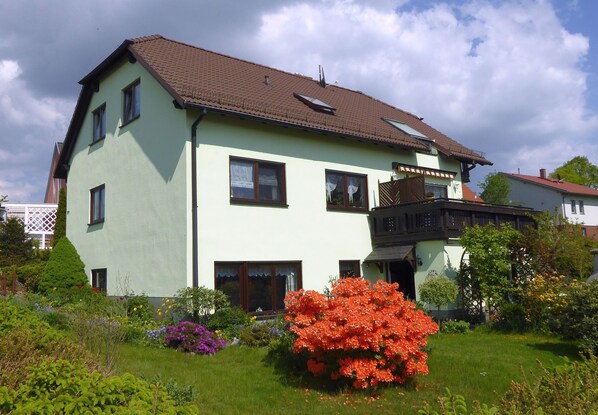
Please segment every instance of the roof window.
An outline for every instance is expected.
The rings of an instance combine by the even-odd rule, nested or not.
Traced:
[[[404,123],[396,121],[389,119],[384,119],[384,120],[396,128],[409,135],[416,138],[425,140],[430,141],[435,141],[424,134],[411,127]]]
[[[298,99],[309,107],[316,111],[322,112],[330,114],[334,114],[336,108],[318,99],[304,95],[299,94],[297,93],[292,94]]]

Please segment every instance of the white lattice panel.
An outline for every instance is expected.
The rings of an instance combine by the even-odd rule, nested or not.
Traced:
[[[57,205],[53,204],[37,204],[33,205],[25,204],[6,204],[5,207],[9,218],[12,217],[17,218],[20,222],[24,224],[25,230],[30,236],[40,241],[40,248],[46,248],[47,244],[46,241],[51,239],[55,225],[56,217]]]

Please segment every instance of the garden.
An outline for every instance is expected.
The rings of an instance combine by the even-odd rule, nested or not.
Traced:
[[[300,290],[287,294],[285,314],[261,320],[230,304],[225,293],[203,287],[184,288],[155,308],[146,295],[128,291],[111,298],[91,287],[75,248],[66,237],[59,238],[50,253],[36,250],[17,221],[9,220],[0,224],[0,345],[0,414],[74,414],[93,413],[136,414],[281,414],[317,413],[326,414],[372,413],[413,414],[597,414],[598,406],[598,285],[584,283],[592,271],[589,250],[594,244],[576,232],[575,225],[557,226],[553,218],[543,217],[525,236],[505,226],[470,227],[461,239],[469,258],[456,281],[447,278],[442,271],[432,273],[418,289],[425,304],[407,301],[394,284],[354,278],[332,280],[323,292]],[[452,302],[463,311],[459,320],[446,320],[439,311]]]

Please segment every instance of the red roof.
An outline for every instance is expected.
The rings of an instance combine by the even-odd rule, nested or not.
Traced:
[[[243,60],[226,56],[155,35],[127,40],[80,82],[83,86],[72,121],[66,136],[63,163],[69,159],[72,145],[77,136],[94,89],[105,72],[114,64],[127,57],[133,61],[138,61],[172,96],[180,108],[195,108],[256,118],[260,120],[401,148],[420,151],[429,151],[429,143],[442,154],[470,163],[491,164],[484,156],[462,145],[425,123],[417,116],[394,107],[360,92],[333,85],[322,86],[319,81],[301,75],[293,74]],[[313,98],[332,107],[334,111],[316,111],[297,98],[296,94]],[[432,142],[418,138],[389,124],[384,118],[403,123],[428,137]]]
[[[464,183],[463,182],[462,188],[463,196],[463,200],[481,203],[484,203],[484,200],[479,196],[470,188]]]
[[[503,173],[507,176],[520,181],[534,184],[557,191],[562,193],[591,196],[598,197],[598,190],[581,185],[571,183],[548,177],[541,177],[517,174]]]

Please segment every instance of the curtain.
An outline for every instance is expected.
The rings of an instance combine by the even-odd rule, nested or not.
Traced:
[[[359,190],[361,183],[362,179],[361,178],[353,177],[349,176],[348,179],[347,191],[349,198],[349,202],[353,204],[353,197],[355,193]]]
[[[241,188],[252,189],[254,188],[253,177],[253,164],[244,162],[231,161],[230,165],[231,183],[231,187]]]
[[[326,186],[327,198],[330,203],[332,200],[332,193],[336,188],[340,180],[341,181],[342,181],[342,177],[337,175],[327,174],[326,177]]]
[[[263,200],[280,200],[279,194],[280,195],[278,188],[279,188],[279,184],[276,169],[268,167],[260,167],[259,172],[260,198]]]
[[[296,267],[291,265],[287,266],[276,266],[276,277],[286,277],[286,281],[285,294],[291,291],[297,290],[297,286]]]
[[[216,271],[216,276],[219,278],[238,278],[239,276],[239,266],[237,265],[218,265]]]

